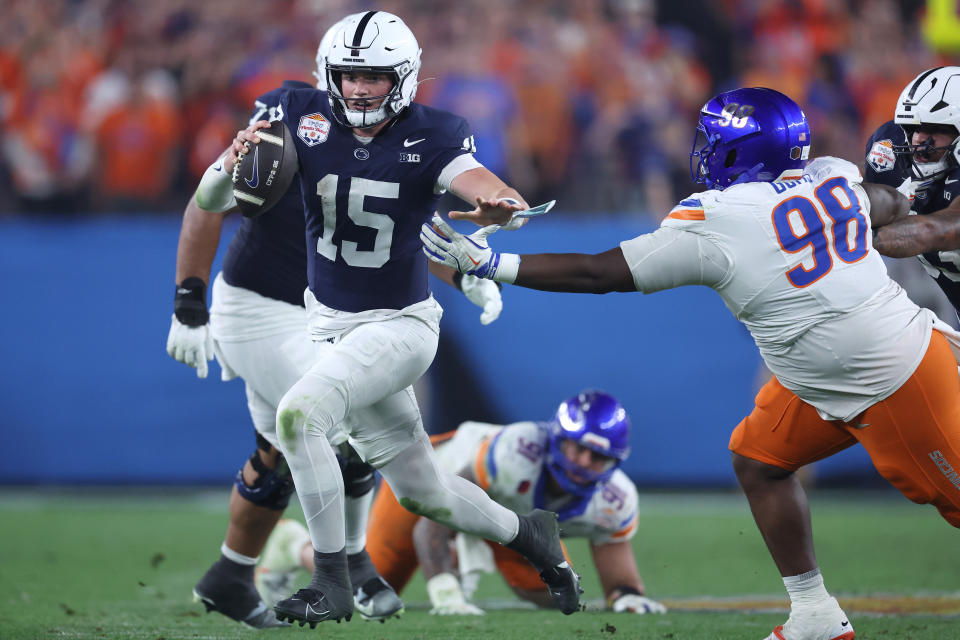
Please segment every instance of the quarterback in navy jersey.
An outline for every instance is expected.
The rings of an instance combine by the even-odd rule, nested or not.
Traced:
[[[362,459],[379,470],[405,508],[453,527],[507,545],[527,557],[541,573],[558,608],[569,615],[579,607],[579,580],[563,556],[555,514],[541,510],[522,517],[497,504],[475,485],[438,467],[411,386],[426,372],[436,352],[441,309],[427,287],[427,263],[420,250],[419,227],[431,217],[444,190],[477,205],[471,215],[480,221],[516,228],[524,218],[513,215],[527,207],[523,197],[473,158],[473,142],[466,122],[457,116],[414,103],[421,52],[414,35],[397,16],[375,10],[347,17],[317,72],[327,78],[327,91],[303,88],[282,89],[276,114],[293,135],[299,164],[298,175],[305,210],[308,290],[303,294],[318,360],[282,398],[277,413],[278,444],[290,468],[314,549],[314,574],[310,584],[274,607],[280,619],[312,624],[351,617],[353,610],[344,544],[343,485],[327,435],[342,427]],[[239,132],[224,162],[224,170],[231,171],[265,122]]]
[[[893,257],[918,256],[926,271],[934,278],[956,310],[960,311],[960,143],[960,67],[943,67],[924,71],[906,86],[898,100],[894,119],[879,127],[867,143],[864,181],[884,184],[915,193],[911,208],[913,215],[876,230],[874,246],[881,254]]]
[[[313,364],[313,344],[306,329],[303,293],[307,284],[303,205],[298,183],[292,184],[267,217],[243,218],[227,249],[222,270],[213,283],[213,306],[208,314],[206,303],[206,286],[221,234],[223,214],[236,210],[227,199],[217,197],[202,185],[184,213],[177,259],[175,310],[168,339],[168,351],[174,358],[196,368],[199,378],[207,376],[207,360],[216,352],[225,379],[242,376],[256,435],[257,449],[237,474],[230,501],[231,516],[220,556],[194,588],[195,597],[211,609],[256,628],[284,625],[261,599],[261,595],[275,593],[285,585],[267,584],[259,572],[254,587],[254,565],[293,492],[293,482],[276,447],[276,408],[283,395]],[[402,611],[402,602],[375,571],[363,546],[373,487],[373,470],[353,452],[342,429],[328,434],[337,451],[346,489],[347,551],[356,609],[366,619],[384,619]],[[454,278],[452,269],[434,269],[431,263],[431,273],[450,284],[456,284],[471,301],[485,309],[480,321],[485,325],[498,317],[502,305],[497,285],[478,278]],[[292,88],[312,88],[308,83],[290,81],[256,99],[250,122],[276,114],[280,95]],[[331,28],[318,47],[318,57],[324,57],[340,24]],[[223,178],[225,174],[219,160],[208,169],[209,176]],[[325,75],[318,85],[325,88]]]

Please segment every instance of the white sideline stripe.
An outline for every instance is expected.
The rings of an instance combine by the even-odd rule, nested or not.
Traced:
[[[243,200],[249,202],[258,206],[262,205],[265,201],[265,199],[257,197],[235,189],[234,192],[234,196],[238,199]]]
[[[283,139],[280,137],[273,134],[260,131],[255,134],[260,137],[262,141],[265,141],[280,147],[283,147]]]

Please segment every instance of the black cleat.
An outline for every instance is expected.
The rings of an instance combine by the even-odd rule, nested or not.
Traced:
[[[580,609],[580,595],[584,591],[580,588],[579,577],[565,559],[559,535],[559,527],[556,514],[546,510],[535,509],[525,516],[521,516],[521,526],[516,539],[505,546],[522,553],[540,572],[540,577],[546,585],[555,604],[566,616]]]
[[[214,611],[254,629],[285,627],[290,625],[278,619],[262,600],[251,581],[245,581],[220,570],[215,563],[193,589],[194,600],[203,603],[207,612]]]
[[[395,591],[382,577],[378,576],[369,580],[355,590],[354,597],[354,609],[366,620],[377,620],[383,623],[390,617],[400,617],[404,612],[404,604]]]
[[[319,621],[334,620],[338,623],[342,620],[350,621],[353,613],[353,605],[352,598],[343,603],[334,603],[322,592],[314,588],[305,588],[299,590],[289,598],[280,601],[275,605],[274,610],[278,619],[290,622],[298,622],[301,627],[308,622],[313,629]]]

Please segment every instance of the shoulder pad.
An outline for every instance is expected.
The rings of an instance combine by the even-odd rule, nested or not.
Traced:
[[[833,176],[842,176],[852,183],[860,183],[862,179],[858,168],[852,162],[838,158],[825,156],[813,159],[806,166],[803,172],[804,175],[809,175],[815,183],[819,183]]]

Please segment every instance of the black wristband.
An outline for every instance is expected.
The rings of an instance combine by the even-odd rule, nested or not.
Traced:
[[[458,290],[462,292],[462,281],[463,275],[460,271],[455,271],[452,277],[453,286]]]
[[[209,321],[209,314],[206,302],[206,285],[200,277],[188,277],[175,287],[174,313],[178,321],[186,326],[195,327],[206,325]]]
[[[607,605],[611,607],[616,600],[625,595],[634,595],[643,596],[644,594],[634,587],[628,586],[617,586],[612,589],[607,599]]]

